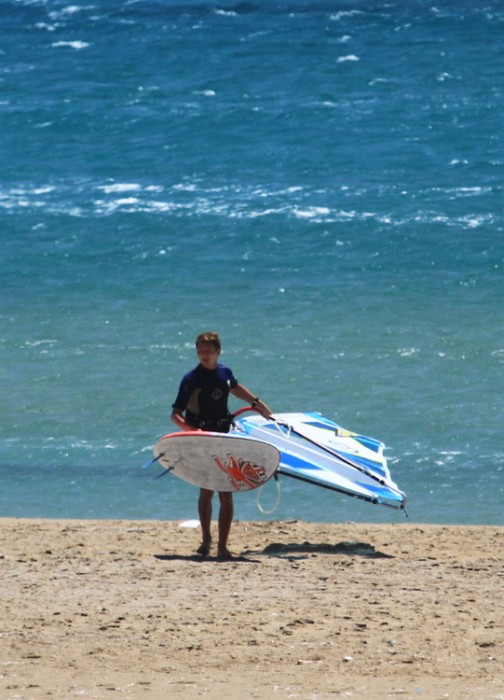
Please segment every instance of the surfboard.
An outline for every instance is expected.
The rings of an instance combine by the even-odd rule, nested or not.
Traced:
[[[256,489],[268,481],[278,469],[280,457],[279,450],[273,445],[245,436],[199,431],[189,431],[169,434],[161,438],[154,447],[155,458],[164,468],[183,480],[201,488],[224,492],[238,492]]]
[[[385,445],[380,441],[368,436],[358,434],[346,429],[317,412],[275,414],[268,420],[257,414],[237,419],[231,434],[242,435],[267,442],[277,447],[280,452],[279,474],[294,478],[342,493],[372,503],[396,509],[405,509],[407,497],[392,479],[384,452]]]

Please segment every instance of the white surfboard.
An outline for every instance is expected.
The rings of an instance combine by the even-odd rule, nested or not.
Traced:
[[[274,475],[279,466],[280,454],[277,448],[265,442],[241,436],[200,431],[190,431],[169,434],[160,439],[154,447],[154,454],[158,461],[164,468],[183,480],[201,488],[224,492],[248,491],[260,487]]]

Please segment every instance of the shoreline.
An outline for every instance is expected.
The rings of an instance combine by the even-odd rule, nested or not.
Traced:
[[[310,698],[504,698],[503,569],[504,528],[495,526],[411,524],[309,523],[296,520],[263,522],[238,521],[233,524],[229,545],[236,558],[227,563],[196,556],[200,528],[183,527],[180,521],[1,519],[0,557],[2,621],[0,625],[0,692],[2,700],[81,697],[162,698]]]

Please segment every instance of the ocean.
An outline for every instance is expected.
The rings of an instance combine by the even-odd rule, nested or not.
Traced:
[[[504,495],[503,320],[504,8],[500,0],[320,0],[185,0],[72,0],[0,0],[0,395],[0,516],[93,519],[190,519],[196,517],[196,489],[170,475],[154,481],[158,468],[142,469],[158,437],[175,429],[169,417],[181,376],[196,364],[194,341],[199,331],[217,330],[223,339],[222,361],[276,412],[318,411],[348,428],[385,441],[392,477],[408,496],[408,523],[503,525]],[[283,478],[280,503],[273,513],[261,513],[254,492],[236,496],[236,519],[403,523],[405,514]],[[268,484],[259,495],[264,511],[275,502],[276,490]]]

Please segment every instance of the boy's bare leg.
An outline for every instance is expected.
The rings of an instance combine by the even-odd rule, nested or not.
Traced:
[[[201,488],[198,503],[198,509],[202,534],[202,544],[198,551],[201,554],[207,555],[209,552],[212,539],[211,536],[212,499],[214,491]]]
[[[220,508],[218,524],[219,531],[218,552],[217,551],[218,557],[225,558],[230,558],[230,554],[227,548],[227,543],[233,519],[234,511],[233,496],[232,492],[219,492],[220,504]]]

